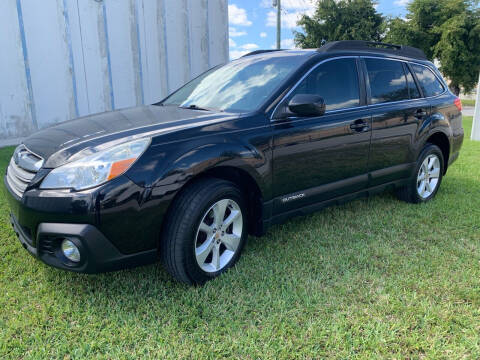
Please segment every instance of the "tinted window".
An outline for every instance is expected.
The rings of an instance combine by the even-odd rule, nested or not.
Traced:
[[[243,112],[253,111],[260,107],[286,79],[290,75],[295,71],[305,62],[307,58],[293,53],[290,55],[260,55],[244,57],[208,71],[184,86],[165,100],[163,105],[174,105],[185,107],[195,105],[202,108],[209,108],[228,111]]]
[[[412,75],[410,71],[407,66],[405,66],[405,70],[407,75],[407,80],[410,98],[412,99],[421,98],[420,93]]]
[[[419,65],[411,64],[414,71],[419,82],[421,88],[425,97],[428,97],[438,95],[444,92],[444,88],[437,78],[431,70],[424,66]]]
[[[326,110],[332,110],[344,108],[354,107],[359,105],[359,92],[358,77],[356,65],[356,60],[352,58],[333,60],[320,65],[307,76],[295,90],[292,96],[296,94],[314,94],[323,97],[326,104]]]
[[[408,91],[406,78],[402,63],[397,61],[367,58],[365,61],[367,68],[371,92],[371,103],[374,104],[395,101],[399,101],[409,99],[409,95]]]

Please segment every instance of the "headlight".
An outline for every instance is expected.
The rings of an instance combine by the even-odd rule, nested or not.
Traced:
[[[81,190],[99,185],[116,177],[124,173],[138,158],[144,151],[150,143],[150,139],[142,139],[115,146],[111,148],[68,163],[53,170],[46,176],[39,188],[46,189],[71,188],[77,190]]]

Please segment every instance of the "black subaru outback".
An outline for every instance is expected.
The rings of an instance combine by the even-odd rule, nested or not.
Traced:
[[[329,205],[395,188],[400,199],[413,203],[427,202],[434,197],[449,166],[458,157],[463,138],[461,103],[450,91],[438,71],[420,50],[410,47],[354,41],[331,42],[316,50],[260,51],[208,71],[156,104],[94,115],[63,123],[41,131],[26,139],[15,151],[5,175],[12,224],[22,244],[29,252],[48,265],[79,272],[94,273],[162,260],[166,268],[176,279],[191,284],[200,284],[223,273],[238,260],[248,234],[262,235],[269,226],[299,214],[305,214]]]

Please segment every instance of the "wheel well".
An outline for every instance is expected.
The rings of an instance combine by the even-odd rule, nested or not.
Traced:
[[[450,150],[450,144],[447,136],[441,132],[437,132],[430,136],[427,140],[427,142],[433,144],[437,146],[441,149],[444,159],[444,173],[446,173],[448,165],[448,162]]]
[[[262,194],[256,182],[252,176],[245,171],[240,169],[228,166],[220,166],[208,170],[197,177],[213,177],[223,179],[231,182],[237,185],[246,196],[247,206],[250,211],[248,213],[248,225],[249,223],[248,232],[252,235],[261,235],[262,231]]]
[[[245,195],[247,206],[250,211],[248,213],[248,233],[252,235],[258,236],[262,235],[263,228],[262,215],[263,202],[262,201],[262,194],[256,182],[252,176],[245,171],[234,167],[226,166],[222,166],[218,167],[212,168],[194,177],[187,182],[176,196],[194,182],[204,178],[215,178],[229,181],[237,185]]]

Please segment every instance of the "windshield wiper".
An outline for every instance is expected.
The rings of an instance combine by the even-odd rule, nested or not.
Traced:
[[[192,105],[184,106],[179,106],[180,108],[189,109],[198,110],[209,111],[209,109],[203,108],[196,105],[194,104],[190,104]]]
[[[207,111],[220,111],[222,110],[214,109],[210,108],[200,107],[194,104],[190,104],[192,105],[184,106],[179,106],[180,108],[196,110]]]

